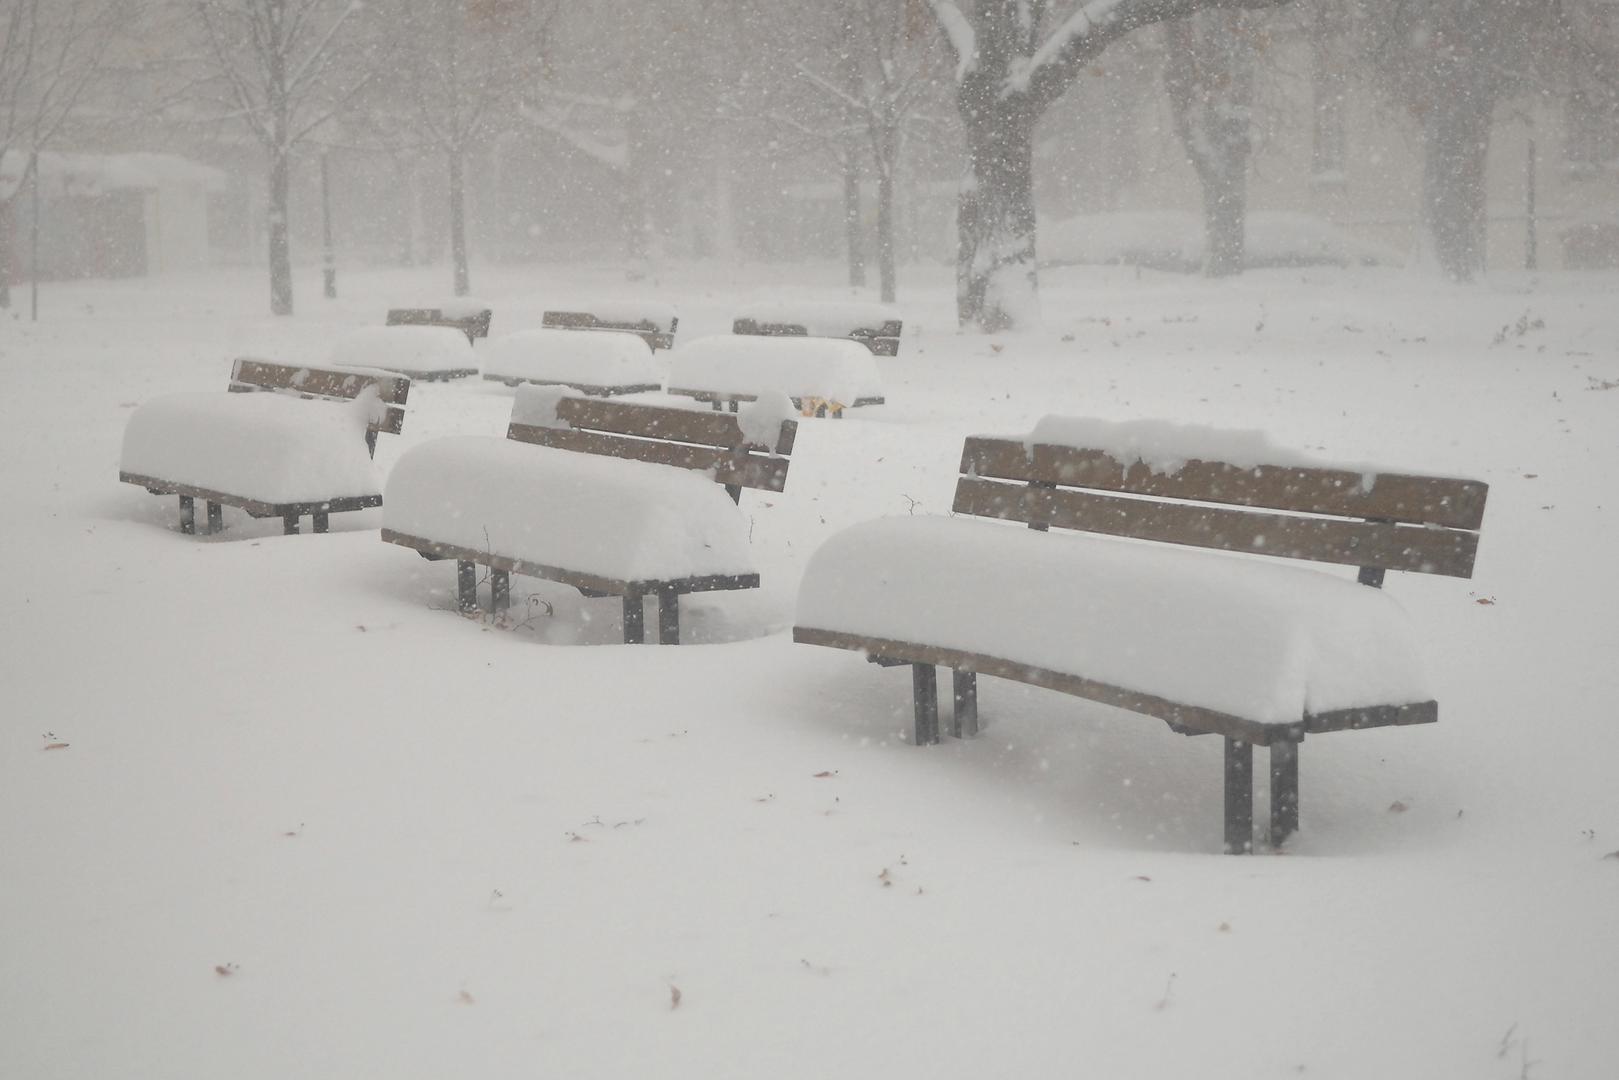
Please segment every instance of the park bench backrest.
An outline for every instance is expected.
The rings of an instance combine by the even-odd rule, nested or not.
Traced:
[[[392,326],[401,325],[443,326],[461,330],[470,342],[488,337],[492,318],[492,309],[483,309],[471,315],[456,317],[446,316],[442,310],[437,308],[417,309],[391,309],[387,312],[386,325]]]
[[[897,319],[892,319],[867,327],[852,328],[846,337],[865,346],[876,356],[897,357],[903,322]],[[750,317],[739,317],[733,321],[733,333],[739,335],[762,336],[811,336],[805,324],[783,321],[763,321]]]
[[[382,373],[367,373],[281,364],[250,358],[240,358],[234,361],[228,389],[232,392],[290,391],[309,399],[352,400],[370,386],[375,386],[385,407],[382,419],[369,425],[366,442],[374,454],[376,432],[401,433],[410,382],[406,377]]]
[[[1191,460],[1174,472],[1156,472],[1139,460],[1126,467],[1103,450],[974,436],[965,442],[953,508],[956,513],[1025,522],[1037,530],[1055,527],[1144,540],[1359,567],[1361,583],[1379,587],[1386,569],[1470,578],[1488,487],[1472,480],[1280,465],[1241,467],[1216,461]]]
[[[589,331],[608,331],[633,333],[642,338],[652,350],[672,349],[679,317],[669,317],[666,322],[649,316],[631,320],[613,320],[601,318],[590,312],[576,311],[545,311],[542,316],[542,327]]]
[[[533,444],[707,471],[737,500],[742,486],[781,493],[784,488],[797,425],[794,420],[783,420],[772,447],[748,441],[736,416],[605,400],[567,397],[557,401],[557,419],[567,427],[540,426],[513,422],[508,427],[508,438]]]

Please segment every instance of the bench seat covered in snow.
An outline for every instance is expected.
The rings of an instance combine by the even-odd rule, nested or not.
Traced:
[[[397,325],[363,327],[345,334],[334,343],[329,359],[334,366],[376,369],[399,373],[419,381],[445,381],[478,373],[478,362],[469,338],[460,330],[446,325],[406,323]]]
[[[757,588],[760,580],[747,540],[749,524],[737,505],[742,486],[780,492],[784,487],[796,423],[785,418],[785,402],[770,415],[739,417],[578,397],[520,386],[507,438],[453,437],[423,443],[403,454],[388,477],[382,539],[414,549],[428,558],[457,560],[459,602],[464,611],[478,608],[476,565],[490,568],[491,606],[498,611],[508,605],[510,572],[556,581],[592,596],[622,596],[625,643],[643,641],[643,596],[657,596],[659,643],[679,642],[678,600],[682,593]]]
[[[633,301],[595,301],[588,305],[576,305],[564,310],[547,310],[542,315],[542,327],[593,332],[626,333],[638,336],[653,350],[673,349],[678,320],[674,307],[650,301]]]
[[[838,303],[812,303],[778,302],[751,305],[733,319],[733,333],[738,335],[799,336],[846,338],[859,342],[874,355],[889,357],[897,356],[903,324],[896,312],[882,305],[852,302]]]
[[[588,395],[603,397],[658,390],[662,384],[662,375],[649,347],[640,336],[627,333],[581,334],[558,329],[538,329],[509,334],[490,340],[482,351],[483,378],[516,386],[523,383],[569,386]]]
[[[195,533],[194,499],[207,502],[207,533],[222,526],[222,506],[234,506],[257,518],[281,517],[286,534],[297,533],[300,516],[312,515],[315,532],[327,532],[329,514],[381,505],[381,485],[372,460],[377,432],[400,433],[410,381],[395,375],[301,367],[242,358],[234,362],[229,393],[179,393],[156,398],[137,407],[126,426],[120,461],[120,479],[159,494],[179,495],[182,532]]]
[[[1253,834],[1252,746],[1270,747],[1270,841],[1275,846],[1298,827],[1298,743],[1313,733],[1435,722],[1438,710],[1421,672],[1419,643],[1399,605],[1379,590],[1387,569],[1470,577],[1488,488],[1475,481],[1320,467],[1265,443],[1261,435],[1153,424],[1047,419],[1027,440],[972,437],[964,446],[953,517],[912,517],[864,522],[832,537],[811,559],[801,586],[794,635],[796,641],[862,651],[875,663],[912,665],[917,743],[939,740],[936,666],[953,669],[952,735],[977,733],[976,675],[987,674],[1053,689],[1161,719],[1182,734],[1216,734],[1225,738],[1225,847],[1232,853],[1251,850]],[[1294,559],[1359,567],[1359,581],[1300,565]],[[1023,522],[1026,530],[974,517]]]
[[[734,412],[740,403],[768,394],[786,395],[804,414],[840,416],[846,407],[881,404],[884,400],[880,378],[871,352],[853,341],[813,337],[761,337],[718,335],[691,341],[672,355],[668,392],[708,402],[718,411],[726,402]]]

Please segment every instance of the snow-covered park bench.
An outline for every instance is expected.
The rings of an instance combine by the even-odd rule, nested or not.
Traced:
[[[470,339],[459,330],[447,325],[407,324],[362,327],[343,335],[335,341],[328,360],[336,367],[356,367],[394,372],[418,381],[442,381],[478,374],[478,363]]]
[[[737,416],[570,396],[551,388],[519,387],[507,438],[458,437],[433,440],[406,451],[389,475],[381,539],[415,549],[429,559],[456,559],[459,604],[464,612],[478,608],[476,566],[488,567],[492,608],[498,612],[508,605],[511,572],[567,584],[589,597],[620,596],[623,604],[623,641],[640,644],[644,636],[643,597],[657,597],[659,643],[679,644],[679,597],[687,593],[756,588],[761,582],[748,544],[749,524],[737,506],[742,486],[777,492],[784,489],[796,427],[785,402],[763,403]]]
[[[484,378],[514,386],[525,383],[568,386],[588,395],[603,397],[658,390],[662,384],[662,375],[644,338],[630,333],[585,334],[545,328],[508,334],[488,341],[481,354]]]
[[[470,344],[477,339],[489,337],[493,310],[475,305],[469,305],[461,308],[397,308],[388,310],[385,321],[387,326],[433,326],[448,327],[462,332]]]
[[[861,303],[774,303],[751,306],[734,318],[733,333],[739,335],[830,337],[851,339],[864,345],[873,355],[889,357],[897,356],[903,323],[893,310],[880,305]]]
[[[600,302],[592,304],[589,310],[547,310],[542,315],[542,327],[593,332],[597,331],[635,334],[643,339],[652,350],[667,350],[673,348],[679,318],[673,307],[640,300],[632,304],[613,302]]]
[[[1416,638],[1400,606],[1380,590],[1386,570],[1470,577],[1488,488],[1477,481],[1325,467],[1269,444],[1262,435],[1143,422],[1119,424],[1046,418],[1027,439],[971,437],[964,447],[952,518],[925,516],[869,521],[835,535],[813,556],[801,584],[794,640],[864,652],[876,664],[912,666],[916,742],[939,740],[936,666],[953,669],[952,735],[976,734],[978,673],[1037,685],[1164,720],[1176,732],[1224,737],[1225,849],[1233,854],[1252,850],[1254,745],[1270,747],[1270,843],[1279,845],[1298,825],[1298,746],[1308,734],[1435,722],[1438,710],[1421,673]],[[1358,581],[1292,563],[1292,559],[1359,567]],[[1021,530],[982,518],[1027,523]]]
[[[381,505],[381,483],[372,463],[377,432],[400,433],[410,380],[394,375],[303,367],[243,358],[234,362],[228,393],[186,393],[166,395],[140,405],[128,420],[122,448],[119,480],[141,486],[154,494],[179,495],[182,533],[195,533],[195,499],[205,500],[208,534],[222,528],[222,506],[234,506],[257,518],[282,518],[285,534],[298,533],[300,516],[312,516],[314,532],[327,532],[330,514]]]
[[[854,341],[816,337],[715,335],[694,340],[672,354],[667,392],[710,403],[716,412],[727,406],[734,412],[741,403],[772,394],[786,395],[803,414],[841,417],[845,408],[884,403],[883,389],[872,353]]]

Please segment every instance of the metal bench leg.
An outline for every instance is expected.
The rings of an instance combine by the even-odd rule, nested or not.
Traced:
[[[679,594],[674,588],[659,588],[658,593],[658,629],[659,643],[666,645],[678,645],[680,641],[679,616]]]
[[[976,673],[972,671],[952,669],[953,703],[952,734],[958,737],[974,737],[980,731],[977,702]]]
[[[734,413],[738,413],[740,403],[738,399],[732,399],[728,402],[729,412]]]
[[[1227,737],[1225,741],[1224,766],[1224,853],[1229,854],[1249,854],[1252,850],[1253,813],[1253,757],[1252,744],[1246,741]]]
[[[936,744],[940,741],[936,669],[931,664],[913,663],[912,667],[914,704],[915,742],[918,746]]]
[[[312,515],[313,532],[317,534],[327,533],[329,530],[329,512],[317,512]]]
[[[179,495],[180,525],[182,534],[194,534],[196,530],[194,501],[193,496]]]
[[[623,596],[623,639],[625,644],[641,644],[644,640],[644,612],[641,593],[631,592]]]
[[[508,571],[491,570],[491,610],[497,614],[510,608],[510,579]]]
[[[222,505],[216,502],[206,501],[207,533],[214,534],[222,531]]]
[[[466,560],[457,560],[457,597],[459,610],[464,613],[474,612],[478,609],[476,566],[474,562]]]
[[[1278,847],[1299,828],[1299,803],[1298,742],[1290,740],[1279,740],[1271,743],[1269,751],[1271,807],[1270,812],[1270,843],[1273,848]]]
[[[294,513],[283,515],[283,531],[284,535],[294,535],[299,533],[299,516]]]

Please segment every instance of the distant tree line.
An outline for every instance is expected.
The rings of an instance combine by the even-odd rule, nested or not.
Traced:
[[[122,106],[142,110],[150,122],[255,145],[263,162],[271,312],[293,312],[290,177],[301,161],[332,146],[362,147],[401,162],[433,161],[444,171],[453,291],[472,288],[466,169],[486,148],[514,138],[537,139],[595,163],[613,183],[627,269],[638,276],[655,262],[678,192],[671,176],[707,192],[709,251],[732,254],[737,226],[730,209],[740,163],[766,153],[838,185],[850,285],[865,285],[873,262],[882,299],[898,295],[897,203],[916,153],[953,143],[963,167],[956,217],[958,314],[963,327],[994,332],[1037,319],[1036,130],[1085,73],[1117,81],[1122,97],[1159,93],[1203,194],[1205,272],[1218,276],[1242,271],[1255,114],[1279,35],[1303,38],[1338,70],[1375,88],[1385,109],[1408,118],[1421,140],[1421,218],[1439,269],[1462,282],[1484,269],[1484,160],[1500,110],[1538,94],[1579,94],[1619,117],[1619,63],[1604,0],[1072,0],[250,0],[0,0],[0,268],[11,264],[13,207],[40,152],[62,143],[90,144]],[[1140,60],[1136,42],[1154,41],[1162,79],[1132,82],[1100,62],[1112,50]],[[873,182],[874,213],[862,204]]]

